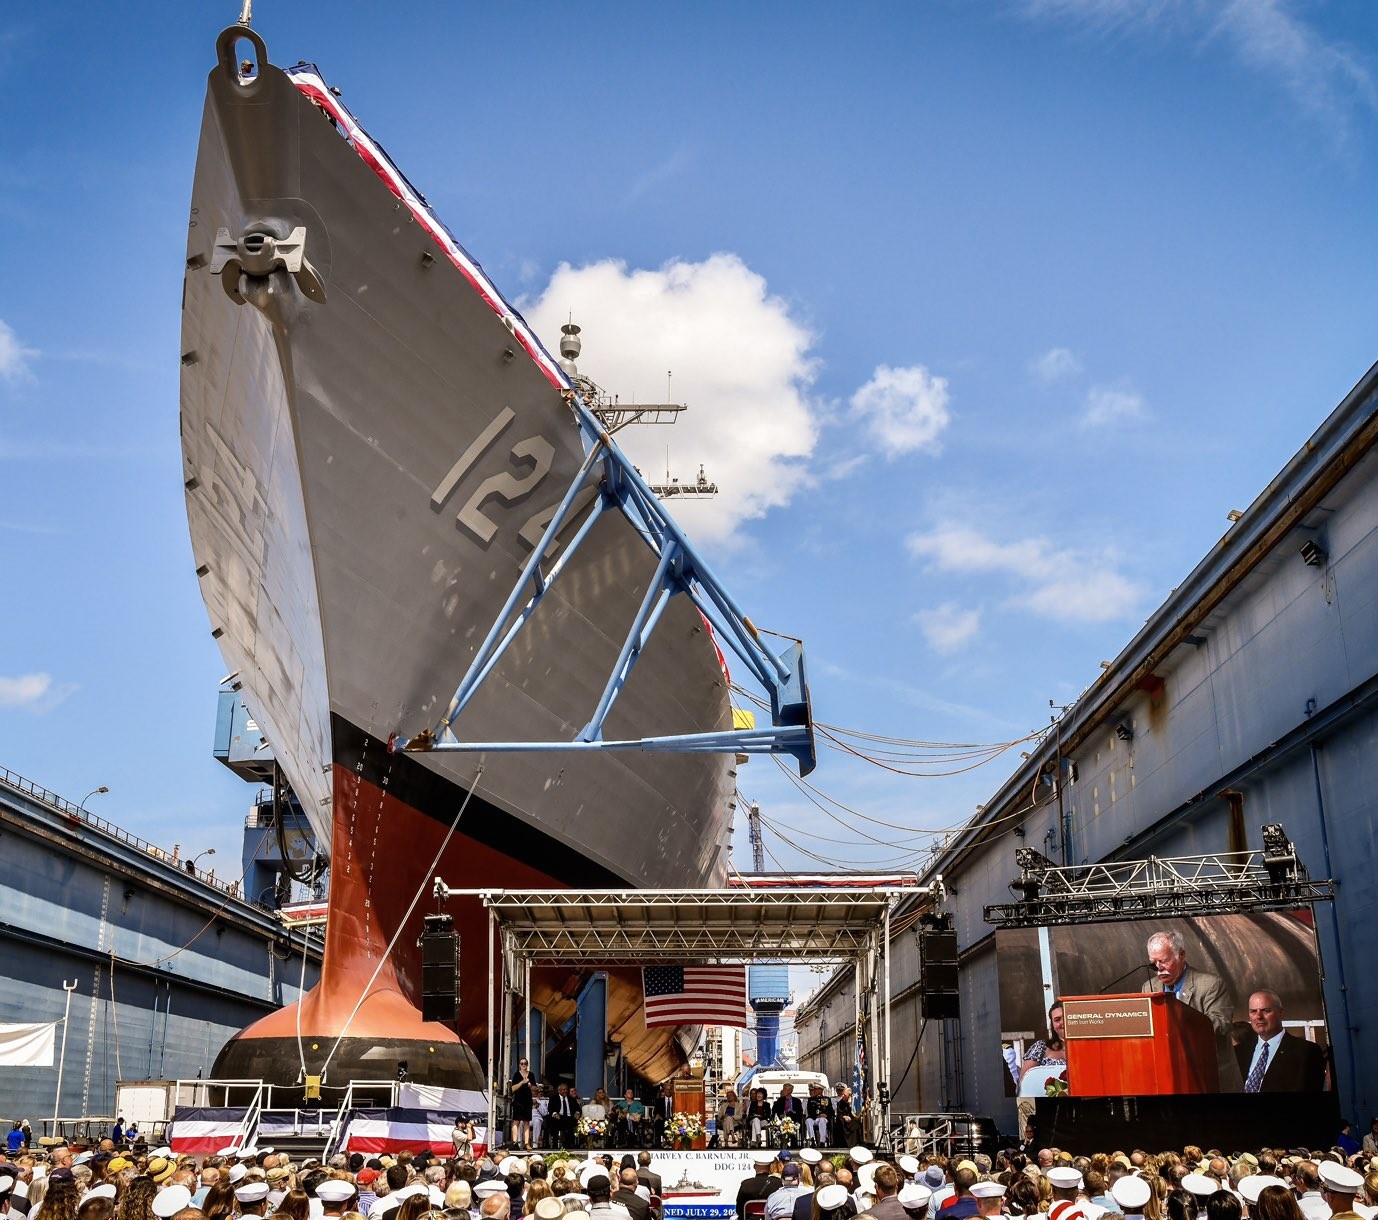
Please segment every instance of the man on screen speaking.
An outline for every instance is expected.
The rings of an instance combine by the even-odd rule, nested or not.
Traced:
[[[1141,986],[1141,993],[1171,992],[1182,1002],[1210,1018],[1215,1033],[1220,1092],[1242,1091],[1243,1081],[1230,1036],[1234,1013],[1234,1005],[1228,985],[1216,975],[1188,966],[1185,940],[1178,931],[1154,933],[1147,941],[1147,954],[1155,975]]]

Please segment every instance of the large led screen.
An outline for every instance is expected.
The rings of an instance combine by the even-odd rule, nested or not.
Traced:
[[[996,941],[1000,995],[1001,1045],[1011,1085],[1021,1098],[1212,1092],[1312,1093],[1331,1087],[1318,949],[1310,910],[1210,916],[998,931]]]

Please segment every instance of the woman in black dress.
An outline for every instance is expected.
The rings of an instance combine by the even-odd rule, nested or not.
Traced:
[[[512,1139],[515,1146],[529,1150],[531,1146],[531,1124],[534,1096],[532,1087],[535,1082],[530,1072],[527,1058],[522,1058],[510,1083],[510,1115],[512,1122]]]

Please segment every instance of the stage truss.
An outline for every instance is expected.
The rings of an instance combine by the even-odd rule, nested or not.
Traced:
[[[1076,867],[1057,866],[1033,848],[1018,848],[1015,853],[1021,876],[1010,883],[1010,890],[1023,895],[1021,901],[984,907],[985,922],[997,927],[1046,927],[1088,922],[1128,921],[1161,916],[1206,915],[1293,909],[1334,898],[1334,882],[1311,879],[1281,825],[1262,826],[1263,850],[1112,862]]]
[[[478,897],[489,913],[488,1126],[494,1128],[500,1019],[503,1081],[511,1072],[512,1024],[497,1013],[497,996],[519,988],[524,998],[525,1045],[531,1045],[530,975],[534,965],[624,966],[663,961],[696,964],[769,960],[854,963],[857,1027],[867,1027],[875,1055],[872,1093],[882,1100],[879,1130],[889,1130],[888,1087],[890,1067],[890,924],[893,907],[902,899],[926,896],[940,901],[944,894],[941,876],[922,886],[914,874],[906,877],[837,874],[821,885],[783,886],[779,877],[749,877],[727,889],[621,890],[482,890],[450,888],[440,877],[435,882],[436,898]]]

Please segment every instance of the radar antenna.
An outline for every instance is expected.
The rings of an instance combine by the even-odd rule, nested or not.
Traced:
[[[575,361],[581,351],[581,327],[571,320],[561,327],[560,364],[586,405],[611,434],[631,424],[668,425],[675,423],[679,415],[688,409],[687,405],[673,402],[622,405],[618,396],[610,394],[590,378],[579,372]],[[697,477],[693,482],[684,482],[670,476],[667,450],[667,466],[665,482],[650,484],[651,491],[661,499],[678,496],[700,499],[716,496],[718,486],[707,478],[704,466],[700,465]],[[671,392],[672,372],[667,371],[667,400],[672,398]]]

